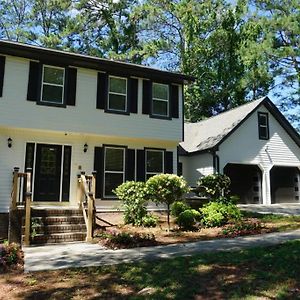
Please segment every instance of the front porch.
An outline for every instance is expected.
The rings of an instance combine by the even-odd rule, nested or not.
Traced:
[[[91,241],[93,236],[93,229],[96,217],[95,200],[96,172],[91,175],[87,175],[83,172],[77,177],[77,194],[78,206],[73,206],[64,203],[32,202],[32,182],[31,178],[32,170],[28,168],[25,173],[19,172],[19,168],[15,168],[13,174],[13,180],[9,213],[8,238],[9,242],[16,242],[28,246],[32,244],[38,244],[83,241]]]

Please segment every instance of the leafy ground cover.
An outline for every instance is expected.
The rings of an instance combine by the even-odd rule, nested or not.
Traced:
[[[16,273],[8,273],[0,277],[0,299],[250,299],[300,299],[300,241],[293,241],[281,245],[263,248],[256,248],[235,252],[222,252],[148,262],[141,262],[132,264],[51,271],[26,274]]]
[[[171,231],[168,230],[167,219],[165,213],[157,213],[159,220],[158,224],[155,228],[136,227],[129,225],[124,225],[122,214],[110,214],[102,215],[105,219],[115,225],[96,230],[96,240],[100,242],[103,245],[112,248],[128,248],[136,246],[165,245],[165,244],[189,242],[200,240],[206,240],[218,238],[236,237],[237,236],[259,234],[278,231],[292,230],[300,228],[300,216],[265,215],[247,212],[243,212],[243,216],[242,223],[231,224],[216,228],[199,228],[192,231],[185,231],[179,230],[178,226],[174,223],[174,218],[171,218]],[[119,240],[125,237],[126,241],[126,245],[108,242],[107,234],[115,236],[121,235]],[[132,237],[136,236],[137,240],[131,243],[128,243],[126,238],[129,234]],[[144,243],[141,239],[141,237],[146,237]],[[101,223],[103,226],[108,224]],[[151,236],[151,239],[147,238]]]

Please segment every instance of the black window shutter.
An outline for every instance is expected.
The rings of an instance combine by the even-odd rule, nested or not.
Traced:
[[[170,85],[170,109],[171,113],[170,116],[174,118],[179,118],[179,90],[177,85]]]
[[[94,170],[97,171],[96,176],[96,198],[102,198],[103,196],[103,179],[104,169],[103,171],[104,162],[103,147],[95,147],[94,154]]]
[[[145,151],[143,150],[137,150],[137,181],[145,181]]]
[[[165,154],[165,173],[172,174],[173,174],[173,152],[171,151],[166,151]]]
[[[30,61],[29,70],[28,90],[27,91],[27,100],[30,101],[38,101],[40,96],[41,83],[42,77],[41,79],[42,68],[41,64],[38,62]]]
[[[35,144],[33,143],[26,143],[25,161],[25,165],[24,172],[25,172],[29,169],[31,169],[31,175],[33,174],[34,157],[35,149]],[[26,185],[23,185],[23,201],[25,201]],[[33,180],[33,176],[31,176],[31,185],[32,185]]]
[[[143,83],[143,102],[142,113],[145,114],[150,114],[152,101],[152,82],[148,80],[144,80]]]
[[[138,107],[138,79],[133,78],[129,78],[128,81],[128,93],[127,97],[128,99],[129,107],[128,111],[129,111],[132,113],[137,113]]]
[[[97,85],[97,103],[96,107],[99,109],[105,109],[108,95],[108,75],[105,73],[98,72]]]
[[[62,191],[62,201],[69,201],[70,183],[71,165],[71,161],[72,147],[70,146],[64,146],[63,161],[63,172]]]
[[[66,105],[75,106],[76,100],[76,95],[77,77],[77,69],[75,68],[68,68],[70,67],[66,68],[66,74],[65,92],[66,90],[65,97],[66,97],[65,101]]]
[[[125,179],[130,181],[135,180],[135,150],[133,149],[127,149],[126,162],[126,170]]]
[[[4,81],[5,65],[5,58],[6,60],[5,56],[0,56],[0,97],[4,96],[3,95],[3,87]]]

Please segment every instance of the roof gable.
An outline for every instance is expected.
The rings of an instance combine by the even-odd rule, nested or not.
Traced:
[[[194,123],[185,123],[185,141],[180,143],[181,149],[181,153],[187,155],[193,153],[203,152],[218,148],[219,145],[225,140],[247,120],[256,110],[259,106],[264,105],[295,142],[300,148],[300,136],[287,120],[281,113],[268,97],[264,97],[230,110],[200,122]]]

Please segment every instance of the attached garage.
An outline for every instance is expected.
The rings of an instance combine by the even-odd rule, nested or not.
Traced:
[[[225,166],[224,170],[224,174],[226,174],[231,180],[230,190],[233,195],[236,195],[240,197],[239,203],[244,204],[258,204],[262,203],[262,173],[258,166],[255,165],[233,164],[230,163]]]
[[[299,189],[299,169],[295,167],[275,166],[270,171],[271,194],[271,198],[272,204],[285,203],[300,203],[299,198],[300,194]]]

